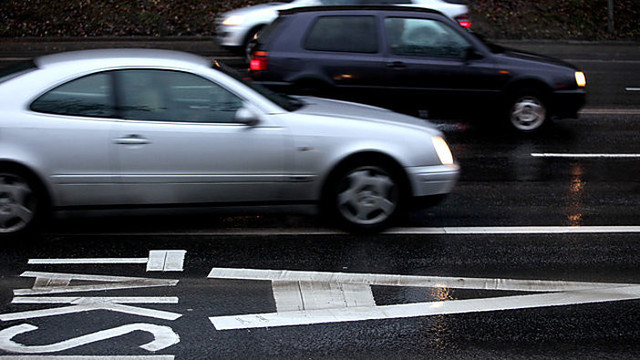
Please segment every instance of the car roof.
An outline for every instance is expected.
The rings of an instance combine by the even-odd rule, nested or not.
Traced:
[[[347,12],[356,11],[367,11],[390,12],[408,12],[419,13],[436,14],[444,16],[442,13],[436,10],[421,7],[411,6],[411,4],[407,4],[406,6],[390,5],[346,5],[324,6],[318,6],[300,7],[282,10],[279,11],[279,14],[286,15],[305,12],[336,12],[343,11]]]
[[[41,56],[33,60],[39,68],[53,67],[58,66],[67,66],[72,63],[75,64],[85,64],[102,63],[103,66],[107,61],[109,66],[128,65],[139,65],[162,66],[168,65],[199,66],[210,66],[211,62],[205,58],[192,54],[184,52],[169,50],[128,48],[120,49],[101,49],[74,51]]]

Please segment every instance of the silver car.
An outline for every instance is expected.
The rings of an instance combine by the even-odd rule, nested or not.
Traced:
[[[161,50],[115,49],[72,52],[45,56],[0,72],[0,233],[5,236],[25,233],[53,212],[72,209],[204,206],[220,207],[230,205],[248,210],[260,205],[275,209],[324,210],[348,230],[373,231],[382,229],[415,199],[432,199],[451,191],[459,170],[441,133],[425,121],[373,107],[317,98],[285,98],[244,82],[218,63],[191,54]]]

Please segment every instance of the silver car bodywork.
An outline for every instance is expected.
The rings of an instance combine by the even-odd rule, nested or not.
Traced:
[[[37,68],[0,84],[0,201],[8,186],[2,184],[3,169],[19,167],[22,174],[29,173],[44,186],[48,205],[55,209],[82,206],[139,206],[154,205],[308,203],[315,205],[321,200],[329,175],[345,160],[361,154],[384,156],[399,165],[411,188],[402,190],[415,197],[450,193],[458,174],[456,163],[442,164],[432,140],[443,135],[424,121],[374,107],[317,98],[302,98],[306,105],[295,111],[287,111],[258,92],[231,76],[212,67],[210,61],[190,54],[158,50],[119,49],[83,51],[45,56],[35,60]],[[132,120],[118,117],[74,116],[36,112],[30,109],[31,104],[42,95],[63,84],[86,75],[127,69],[150,69],[192,74],[218,85],[241,99],[242,107],[237,113],[252,118],[251,122],[207,122]],[[10,233],[14,230],[2,225],[3,219],[0,215],[0,232]]]

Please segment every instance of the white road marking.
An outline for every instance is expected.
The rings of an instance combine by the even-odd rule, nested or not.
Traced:
[[[626,153],[628,154],[620,153],[592,153],[531,153],[532,158],[533,157],[561,158],[640,158],[640,154]]]
[[[636,115],[640,114],[640,109],[612,108],[608,109],[587,108],[578,112],[582,115]]]
[[[149,304],[177,304],[179,301],[178,297],[14,297],[12,301],[13,304],[78,304],[101,303],[117,303],[122,304],[126,303]]]
[[[72,265],[85,264],[147,264],[147,271],[160,271],[164,272],[171,271],[183,271],[184,258],[186,254],[186,250],[150,250],[148,258],[76,258],[54,259],[29,259],[28,264],[33,265],[53,265],[68,264]]]
[[[151,250],[149,253],[149,261],[147,265],[147,271],[183,271],[183,267],[186,250]]]
[[[478,227],[423,227],[393,228],[383,231],[384,235],[404,235],[408,234],[441,235],[478,234],[555,234],[578,233],[640,233],[640,226],[484,226]],[[350,235],[346,232],[333,229],[319,228],[315,229],[301,228],[280,228],[276,229],[266,228],[257,228],[253,229],[224,229],[196,232],[149,232],[108,234],[112,236],[146,236],[150,234],[161,236],[170,236],[174,235],[187,236],[252,236],[271,236],[294,235],[300,236],[317,235]]]
[[[426,227],[404,228],[396,228],[384,233],[395,234],[430,234],[453,235],[476,234],[559,234],[582,233],[636,233],[640,232],[640,226],[508,226],[504,227],[453,227],[431,228]]]
[[[64,259],[29,259],[28,262],[29,265],[52,265],[69,264],[73,265],[80,264],[145,264],[148,262],[148,258],[66,258]]]
[[[175,360],[175,355],[119,355],[115,356],[93,355],[0,355],[0,360]]]
[[[624,90],[629,91],[640,91],[640,87],[628,87]]]
[[[25,272],[20,275],[22,277],[35,277],[36,281],[31,289],[14,289],[14,295],[34,295],[77,292],[83,292],[103,290],[130,289],[137,288],[168,286],[177,286],[178,280],[157,279],[132,277],[95,275],[39,272]],[[97,284],[79,285],[69,285],[72,280],[79,281],[84,281],[101,282]]]
[[[170,327],[151,324],[139,323],[134,324],[130,324],[81,336],[71,339],[48,345],[25,345],[17,343],[12,340],[15,336],[36,330],[39,327],[28,324],[23,324],[10,327],[0,331],[0,349],[7,351],[18,353],[30,353],[28,354],[57,352],[127,334],[136,331],[143,331],[152,335],[154,339],[151,342],[141,345],[140,348],[153,352],[158,351],[179,343],[180,338]]]
[[[318,282],[322,283],[335,282],[343,284],[358,284],[382,286],[435,287],[463,289],[473,289],[534,292],[569,291],[574,291],[597,288],[619,287],[630,285],[621,283],[604,283],[561,281],[483,278],[444,277],[362,273],[342,273],[303,271],[224,268],[213,268],[207,278],[216,279],[242,280],[306,282]]]
[[[149,317],[164,320],[172,321],[181,317],[181,314],[157,310],[106,302],[107,303],[91,303],[55,308],[20,312],[1,314],[0,321],[12,321],[55,316],[86,312],[100,310],[110,311],[145,317]]]
[[[98,310],[111,311],[172,321],[182,316],[181,314],[127,305],[123,303],[177,303],[178,299],[174,297],[169,297],[161,300],[157,297],[20,297],[20,295],[35,295],[122,289],[128,289],[177,285],[178,280],[171,280],[129,277],[79,274],[73,274],[38,272],[24,272],[21,277],[36,277],[32,289],[14,289],[14,295],[19,295],[14,298],[14,303],[33,304],[69,303],[73,306],[0,314],[0,321],[8,321],[61,315]],[[86,285],[70,285],[72,281],[90,281],[101,283]]]
[[[498,311],[640,299],[640,285],[635,284],[574,282],[564,281],[470,278],[376,274],[338,273],[274,270],[213,268],[208,277],[216,279],[264,280],[271,281],[277,309],[276,313],[266,313],[209,317],[216,330],[240,329],[370,320],[478,312]],[[478,299],[424,302],[411,304],[377,306],[368,288],[372,285],[470,289],[535,292],[539,294],[496,297]],[[312,297],[323,299],[309,304],[304,300]]]

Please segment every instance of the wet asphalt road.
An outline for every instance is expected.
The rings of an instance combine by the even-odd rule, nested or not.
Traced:
[[[594,69],[596,86],[590,109],[606,109],[584,113],[579,120],[561,120],[539,135],[523,135],[501,132],[480,122],[432,121],[445,133],[462,168],[461,178],[453,193],[440,205],[412,213],[390,234],[355,236],[333,231],[312,217],[286,216],[111,217],[63,220],[30,242],[4,244],[0,257],[0,359],[54,359],[58,356],[87,355],[102,356],[88,359],[172,359],[252,359],[269,358],[314,359],[406,358],[435,359],[629,359],[640,357],[640,258],[640,181],[640,157],[606,157],[602,155],[640,154],[640,94],[628,91],[640,70],[609,82],[604,70],[640,66],[640,58],[620,51],[612,63],[592,56],[582,46],[565,55],[566,47],[548,47],[545,51],[577,60]],[[151,250],[184,250],[184,259],[174,268],[165,263],[165,272],[150,270]],[[214,268],[277,270],[272,280],[212,276]],[[374,302],[377,319],[362,320],[337,302]],[[276,320],[292,321],[285,309],[295,303],[311,310],[294,325],[279,326]],[[84,264],[38,264],[36,259],[102,259]],[[222,317],[230,315],[241,318],[236,329],[221,329]],[[377,283],[373,274],[396,276],[393,283]],[[14,332],[26,323],[39,327],[20,334]],[[552,154],[585,154],[591,157],[546,157]],[[21,294],[20,289],[41,289],[43,294]],[[604,94],[614,91],[623,94],[608,101]],[[407,275],[420,276],[418,283],[407,283]],[[332,303],[334,311],[325,312],[321,302]],[[139,347],[156,339],[157,349]],[[595,229],[587,234],[569,230],[580,228]],[[526,281],[522,287],[513,286],[511,279]],[[536,44],[519,44],[541,53]],[[466,234],[455,233],[463,227],[474,227]],[[74,286],[97,286],[80,292]],[[25,297],[36,303],[21,303]],[[311,323],[322,317],[329,321]]]

